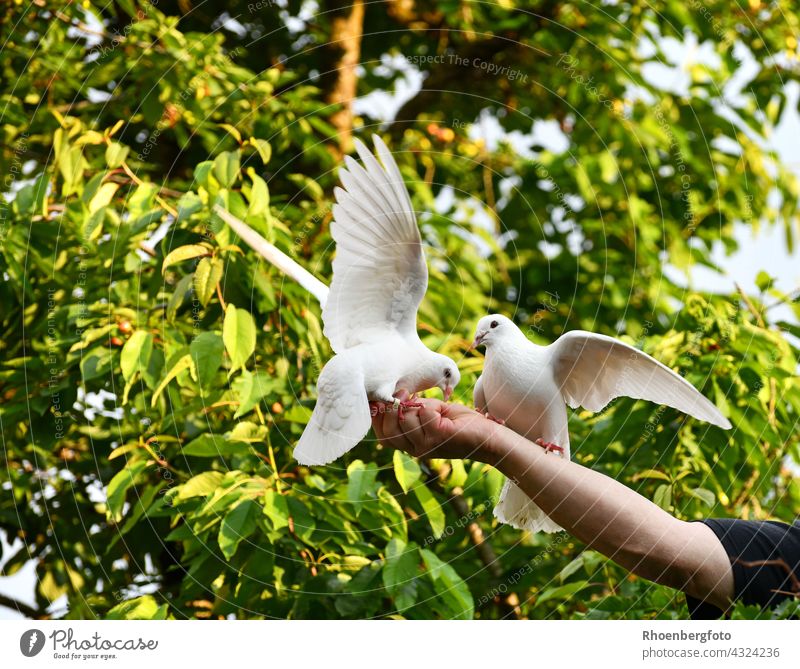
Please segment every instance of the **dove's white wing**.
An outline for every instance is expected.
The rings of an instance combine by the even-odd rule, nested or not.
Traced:
[[[473,405],[478,412],[483,413],[487,412],[485,394],[482,387],[483,381],[483,375],[480,375],[477,380],[473,390]]]
[[[366,436],[371,424],[370,409],[362,372],[351,358],[346,360],[336,355],[325,366],[320,374],[317,386],[318,398],[312,415],[292,454],[301,465],[323,465],[335,460],[356,446]]]
[[[333,279],[323,312],[324,332],[337,354],[358,344],[378,342],[394,332],[406,337],[416,337],[416,315],[419,304],[426,290],[428,275],[418,227],[408,194],[397,166],[385,144],[376,136],[374,141],[383,166],[361,142],[356,140],[356,148],[363,162],[363,167],[350,157],[345,158],[346,169],[339,171],[344,189],[336,188],[331,232],[336,244],[336,256],[333,262]]]
[[[616,397],[625,396],[666,405],[728,430],[732,425],[715,406],[687,381],[661,363],[635,348],[610,337],[583,331],[573,331],[565,334],[547,348],[554,375],[565,401],[573,408],[581,406],[591,411],[599,411]]]

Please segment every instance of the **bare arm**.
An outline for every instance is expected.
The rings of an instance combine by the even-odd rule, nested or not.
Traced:
[[[507,428],[485,419],[478,413],[460,405],[443,403],[436,400],[422,400],[424,408],[407,413],[403,423],[391,412],[374,418],[375,433],[387,444],[419,456],[460,458],[467,457],[491,464],[517,483],[551,518],[576,537],[637,575],[680,590],[725,610],[730,604],[734,590],[733,576],[728,556],[713,531],[703,524],[680,521],[631,489],[611,478],[576,463],[554,456]]]

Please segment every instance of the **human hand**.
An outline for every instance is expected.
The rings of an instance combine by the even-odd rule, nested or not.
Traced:
[[[491,459],[491,443],[496,431],[500,426],[474,410],[457,403],[447,403],[434,399],[419,398],[414,400],[423,407],[404,409],[401,421],[398,412],[382,407],[372,420],[375,432],[381,442],[393,448],[397,448],[417,457],[432,457],[462,459],[469,458],[487,462]],[[406,399],[408,394],[402,394],[397,399]]]

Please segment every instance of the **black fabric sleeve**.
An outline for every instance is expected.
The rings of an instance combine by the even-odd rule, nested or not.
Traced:
[[[734,599],[749,605],[756,605],[766,608],[774,607],[789,597],[797,590],[794,577],[800,579],[800,522],[790,525],[782,522],[733,519],[707,519],[702,521],[715,533],[730,558],[734,580]],[[694,619],[718,619],[724,614],[721,610],[710,604],[686,595],[690,616]],[[782,564],[763,564],[763,561],[781,560]]]

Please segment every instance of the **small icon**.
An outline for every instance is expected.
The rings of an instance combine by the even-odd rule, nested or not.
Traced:
[[[40,630],[32,629],[23,633],[20,639],[20,649],[23,655],[27,657],[34,657],[43,649],[45,642],[45,636]]]

